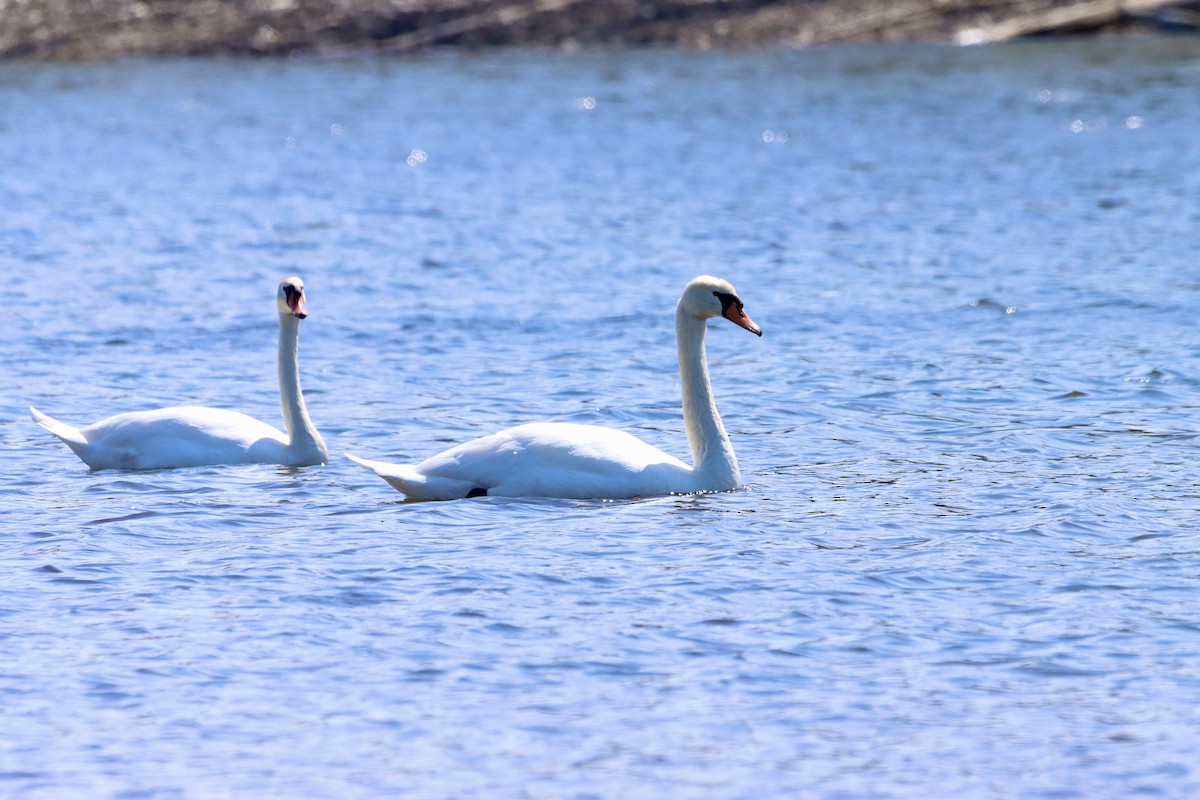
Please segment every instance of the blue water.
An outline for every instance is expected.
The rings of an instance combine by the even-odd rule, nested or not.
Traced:
[[[1188,798],[1200,795],[1200,482],[1196,433],[1200,428],[1200,40],[1181,38],[1042,42],[979,49],[833,48],[792,53],[524,52],[389,59],[129,62],[99,65],[0,65],[0,372],[0,571],[0,795],[25,798],[415,797],[672,798]],[[616,502],[480,500],[413,505],[340,453],[406,462],[511,424],[557,419],[618,426],[684,458],[672,310],[686,280],[706,271],[733,281],[764,338],[713,323],[708,348],[715,390],[748,486],[740,493]],[[95,474],[27,418],[27,404],[73,423],[178,402],[226,406],[277,424],[274,285],[289,273],[306,279],[311,316],[301,326],[301,366],[309,409],[336,456],[328,466],[294,470],[265,466]]]

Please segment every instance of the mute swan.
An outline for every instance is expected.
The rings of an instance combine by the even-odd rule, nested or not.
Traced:
[[[740,474],[733,448],[717,412],[707,368],[704,340],[707,318],[723,317],[761,337],[761,329],[746,315],[732,285],[711,275],[693,278],[681,296],[676,311],[676,329],[685,426],[695,465],[691,466],[625,432],[605,427],[568,423],[537,423],[522,425],[457,446],[413,466],[366,460],[347,454],[357,464],[376,473],[411,501],[456,499],[483,496],[583,498],[616,498],[733,490],[740,486]]]
[[[78,430],[29,407],[34,422],[61,439],[93,470],[110,469],[138,470],[213,465],[262,463],[301,466],[327,463],[328,449],[309,417],[301,391],[298,361],[299,321],[307,316],[303,280],[292,276],[279,284],[277,299],[280,325],[278,367],[282,411],[288,435],[247,415],[224,409],[184,406],[119,414]]]

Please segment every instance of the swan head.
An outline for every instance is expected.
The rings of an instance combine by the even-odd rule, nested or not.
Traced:
[[[702,275],[689,282],[679,302],[680,308],[691,316],[702,320],[711,318],[722,317],[759,336],[763,335],[761,328],[751,320],[744,310],[743,304],[732,285],[726,281],[712,276]]]
[[[277,304],[279,313],[284,316],[293,316],[299,319],[307,318],[306,298],[304,284],[301,278],[293,276],[285,279],[279,284],[277,296]]]

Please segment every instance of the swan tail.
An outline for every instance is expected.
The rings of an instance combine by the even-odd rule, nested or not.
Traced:
[[[29,410],[33,421],[45,430],[59,438],[73,448],[86,446],[88,443],[81,430],[49,417],[30,405]]]
[[[29,410],[33,421],[41,427],[67,444],[74,453],[92,469],[104,468],[102,466],[94,462],[91,444],[79,429],[45,415],[30,405]]]
[[[451,478],[436,476],[429,476],[419,472],[412,466],[365,459],[346,453],[346,457],[365,469],[373,472],[402,494],[410,501],[447,500],[486,495],[486,491],[478,488],[470,482]]]

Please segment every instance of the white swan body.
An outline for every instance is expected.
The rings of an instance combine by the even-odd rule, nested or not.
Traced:
[[[613,498],[667,494],[693,491],[693,469],[683,462],[623,431],[598,426],[568,423],[530,423],[461,444],[411,467],[349,456],[353,461],[375,472],[411,500],[439,500],[481,495],[520,497],[590,497]]]
[[[717,412],[708,375],[704,345],[706,319],[722,316],[760,336],[762,331],[746,315],[733,287],[718,278],[702,275],[689,283],[677,307],[676,322],[685,424],[695,463],[693,467],[623,431],[597,426],[568,423],[536,423],[523,425],[461,444],[413,466],[366,460],[347,454],[356,463],[376,473],[410,500],[441,500],[483,496],[583,498],[621,498],[732,490],[740,487],[740,473],[732,447]]]
[[[294,276],[280,283],[277,300],[280,318],[279,369],[281,401],[287,434],[250,416],[230,410],[192,406],[182,406],[119,414],[80,429],[67,425],[30,407],[31,416],[37,424],[62,440],[93,470],[111,469],[134,470],[259,463],[301,466],[326,463],[329,451],[307,413],[299,383],[298,352],[299,321],[307,316],[303,282]]]

